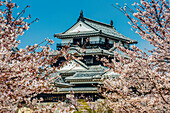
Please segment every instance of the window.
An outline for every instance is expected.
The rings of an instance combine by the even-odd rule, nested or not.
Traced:
[[[84,45],[87,41],[87,38],[83,38],[83,43]]]
[[[93,64],[93,57],[91,56],[86,56],[85,59],[86,64]]]
[[[86,64],[93,64],[93,58],[88,58],[90,59],[86,59]]]
[[[109,42],[109,38],[105,38],[105,43],[108,44]]]
[[[74,38],[73,40],[73,44],[81,44],[81,38]]]
[[[99,42],[102,42],[102,38],[100,36]]]

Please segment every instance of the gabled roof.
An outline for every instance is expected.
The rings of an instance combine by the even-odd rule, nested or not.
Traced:
[[[59,73],[64,73],[75,72],[80,70],[84,70],[84,71],[88,69],[88,67],[86,66],[87,65],[82,62],[76,59],[73,60],[69,61],[66,63],[65,63],[63,67],[58,70]]]
[[[74,25],[64,32],[63,33],[55,34],[54,33],[54,37],[56,37],[62,39],[74,37],[80,37],[97,36],[101,36],[106,37],[117,40],[126,41],[130,42],[131,43],[137,43],[137,41],[129,38],[116,31],[113,25],[107,24],[100,22],[87,18],[83,16],[82,11],[77,21]],[[72,29],[80,23],[80,22],[84,24],[86,26],[91,28],[91,30],[76,32],[67,32]]]

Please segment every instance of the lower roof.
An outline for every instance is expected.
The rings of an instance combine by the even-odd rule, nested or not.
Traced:
[[[100,36],[109,38],[115,40],[120,40],[126,42],[128,41],[128,43],[137,43],[137,40],[133,40],[129,38],[123,38],[116,35],[117,36],[113,36],[109,34],[100,32],[101,31],[95,32],[96,31],[92,32],[84,32],[86,33],[82,32],[78,34],[77,33],[67,34],[55,34],[55,37],[62,39],[72,38],[75,37],[73,38],[80,37],[87,37]]]
[[[69,92],[74,91],[72,92],[77,91],[97,91],[99,90],[95,87],[79,87],[71,88],[73,87],[69,88],[61,88],[60,87],[59,92]]]

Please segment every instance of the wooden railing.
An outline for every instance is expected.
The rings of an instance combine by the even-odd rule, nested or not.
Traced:
[[[99,47],[104,49],[108,49],[114,46],[112,45],[114,44],[111,44],[99,41],[89,41],[91,42],[81,43],[69,43],[70,46],[77,45],[81,47],[88,48],[98,48]],[[66,45],[68,45],[68,43],[57,43],[56,48],[58,50],[59,50]]]

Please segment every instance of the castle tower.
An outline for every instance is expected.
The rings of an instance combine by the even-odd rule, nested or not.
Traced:
[[[57,44],[57,50],[59,50],[66,45],[70,44],[69,53],[73,54],[77,57],[83,56],[83,60],[75,60],[71,61],[66,65],[65,65],[58,71],[61,76],[55,83],[56,86],[59,87],[59,92],[54,93],[57,94],[61,94],[65,95],[68,94],[73,91],[75,95],[79,98],[83,93],[86,98],[92,98],[93,101],[101,97],[96,87],[93,87],[102,84],[101,79],[104,75],[109,74],[113,76],[113,77],[118,75],[117,74],[112,72],[111,73],[105,72],[107,69],[103,64],[103,63],[97,60],[96,57],[97,56],[100,58],[105,57],[111,60],[112,59],[114,58],[114,52],[112,51],[117,51],[117,48],[114,47],[114,42],[117,43],[121,43],[125,48],[129,48],[129,45],[137,43],[137,41],[124,36],[120,33],[116,31],[113,25],[113,21],[111,20],[110,24],[107,24],[103,23],[84,17],[83,12],[82,10],[76,23],[67,30],[65,32],[57,34],[54,34],[54,37],[57,38],[62,39],[62,42]],[[53,66],[57,66],[64,61],[65,61],[64,57],[60,57],[58,62],[54,63]],[[80,51],[82,48],[86,49],[82,52],[80,52]],[[88,43],[86,40],[88,40],[89,39]]]

